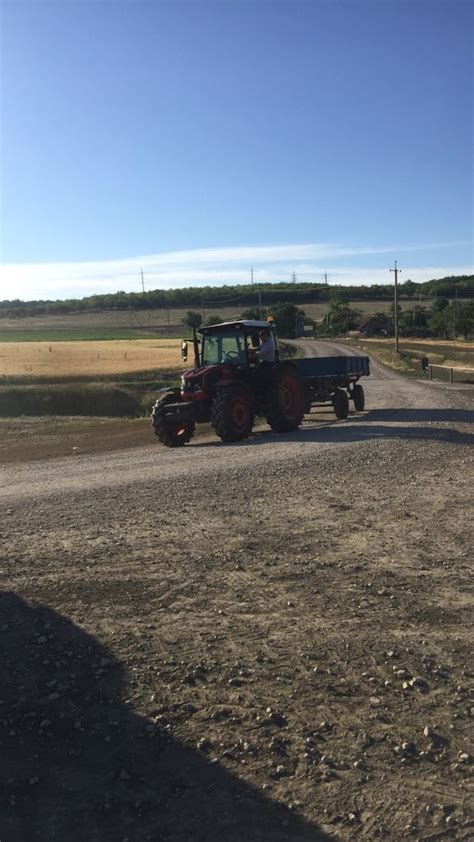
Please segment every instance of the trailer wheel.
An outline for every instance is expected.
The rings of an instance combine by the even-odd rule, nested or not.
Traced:
[[[211,412],[211,424],[222,441],[229,442],[243,440],[250,435],[253,427],[255,415],[250,396],[245,388],[236,384],[223,389],[216,396],[213,402]]]
[[[347,393],[343,388],[337,388],[334,393],[332,401],[335,414],[338,419],[346,419],[348,415],[349,409],[349,401]]]
[[[177,403],[181,399],[179,395],[173,393],[165,395],[156,401],[153,408],[151,417],[154,433],[165,446],[173,448],[183,446],[191,440],[195,430],[195,425],[194,421],[171,422],[166,416],[166,406],[171,403]]]
[[[267,422],[275,432],[287,432],[297,429],[301,424],[305,411],[305,400],[303,391],[300,381],[292,369],[288,366],[283,368],[277,375],[276,382],[269,390],[266,402],[265,415]]]
[[[355,384],[352,390],[351,396],[353,400],[355,409],[357,411],[363,411],[365,404],[365,397],[363,387],[359,384]]]

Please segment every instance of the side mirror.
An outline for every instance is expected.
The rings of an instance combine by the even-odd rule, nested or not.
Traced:
[[[181,356],[183,361],[186,362],[188,357],[188,344],[186,340],[183,340],[181,344]]]

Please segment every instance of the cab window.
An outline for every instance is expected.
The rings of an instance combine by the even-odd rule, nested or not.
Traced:
[[[231,333],[222,332],[212,335],[205,335],[203,341],[203,365],[212,365],[226,363],[233,365],[241,365],[245,364],[245,354],[244,339],[242,335],[238,335]]]

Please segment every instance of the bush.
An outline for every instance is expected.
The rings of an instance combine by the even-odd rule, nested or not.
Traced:
[[[187,311],[185,316],[182,319],[183,324],[189,327],[197,329],[201,326],[202,322],[202,316],[200,312],[194,311]]]

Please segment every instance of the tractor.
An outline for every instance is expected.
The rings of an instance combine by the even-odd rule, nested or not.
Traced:
[[[210,422],[219,438],[225,442],[237,442],[250,436],[257,415],[263,417],[274,431],[285,432],[297,429],[301,424],[305,410],[304,391],[295,366],[291,361],[280,361],[273,321],[241,320],[199,328],[198,334],[193,329],[193,339],[182,341],[182,358],[185,363],[188,357],[189,343],[193,344],[194,368],[183,371],[180,389],[162,389],[152,411],[152,426],[159,440],[168,447],[182,447],[192,439],[196,423]],[[265,379],[261,377],[262,368],[259,359],[259,335],[262,330],[269,330],[275,349],[275,362],[267,367]]]

